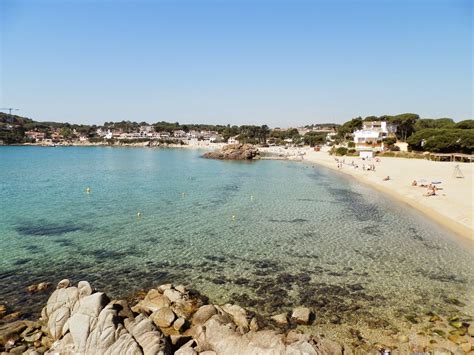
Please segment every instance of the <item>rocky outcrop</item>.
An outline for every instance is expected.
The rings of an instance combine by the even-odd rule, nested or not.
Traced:
[[[131,309],[125,300],[110,300],[105,293],[95,291],[88,282],[82,281],[73,287],[68,280],[62,280],[52,294],[43,310],[39,321],[16,320],[0,326],[0,353],[53,354],[199,354],[208,355],[231,354],[336,354],[381,353],[389,349],[395,349],[400,353],[415,353],[426,352],[456,354],[472,353],[471,345],[474,329],[469,317],[462,315],[449,318],[450,333],[435,328],[437,342],[427,346],[420,334],[405,335],[390,331],[388,343],[368,343],[359,330],[351,328],[347,329],[353,340],[343,345],[324,337],[301,333],[307,330],[314,335],[314,328],[308,328],[316,318],[313,308],[297,307],[290,312],[274,315],[269,322],[262,317],[235,304],[215,305],[207,304],[207,299],[195,291],[187,290],[184,286],[162,285],[147,292],[141,291],[135,299],[136,304]],[[430,322],[441,323],[441,317],[430,313]],[[3,315],[8,311],[4,305],[0,310]]]
[[[82,281],[75,287],[69,287],[69,280],[62,280],[52,294],[43,310],[39,322],[32,322],[20,321],[0,330],[0,350],[16,351],[14,346],[19,342],[28,349],[39,353],[88,354],[169,354],[170,350],[168,341],[162,333],[145,314],[134,315],[125,301],[111,301],[103,292],[94,292],[89,283]]]
[[[87,282],[82,281],[76,286],[70,286],[69,280],[62,280],[51,295],[38,322],[18,321],[0,328],[0,351],[56,354],[202,354],[206,355],[231,354],[342,354],[342,347],[322,339],[318,339],[293,331],[285,335],[273,330],[259,330],[257,318],[250,312],[235,304],[226,304],[222,306],[205,304],[205,299],[196,292],[188,291],[182,286],[163,285],[148,292],[143,299],[130,309],[125,300],[111,301],[104,292],[95,292]]]
[[[207,152],[202,156],[205,158],[215,159],[230,160],[246,160],[259,159],[260,155],[259,151],[254,146],[247,144],[230,144],[225,146],[220,150],[217,151]]]

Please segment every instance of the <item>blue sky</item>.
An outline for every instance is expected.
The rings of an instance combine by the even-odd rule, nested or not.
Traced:
[[[268,124],[272,126],[286,126],[322,122],[343,122],[353,117],[414,112],[424,117],[452,117],[458,120],[472,118],[473,7],[470,0],[311,0],[225,0],[87,1],[1,0],[0,4],[1,58],[0,107],[18,107],[20,114],[40,120],[52,120],[79,123],[99,123],[112,120],[200,122],[226,124]]]

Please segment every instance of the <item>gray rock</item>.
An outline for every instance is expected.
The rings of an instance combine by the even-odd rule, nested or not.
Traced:
[[[227,304],[223,306],[222,305],[222,310],[231,316],[233,321],[238,327],[242,327],[244,331],[248,331],[249,327],[246,311],[241,307],[237,305],[233,305]]]
[[[48,332],[55,341],[65,334],[65,330],[63,329],[79,299],[79,293],[77,287],[70,287],[66,288],[60,287],[54,291],[48,300],[46,307],[43,308],[41,317],[47,324]],[[65,279],[58,284],[58,286],[67,284]]]
[[[175,318],[175,315],[171,309],[167,307],[164,307],[153,313],[151,317],[153,321],[157,326],[161,328],[165,328],[170,327],[173,322]]]
[[[30,333],[24,335],[23,338],[26,341],[32,343],[38,340],[42,337],[42,332],[39,330],[37,330]]]
[[[116,355],[120,354],[135,355],[139,355],[143,354],[139,346],[133,337],[129,333],[125,333],[120,336],[118,340],[111,345],[103,354],[106,355]],[[90,354],[97,354],[97,352],[90,352]],[[164,353],[159,353],[162,354]]]
[[[79,295],[80,298],[91,295],[93,292],[92,288],[89,283],[90,282],[85,281],[81,281],[78,283]]]
[[[44,291],[48,289],[51,285],[49,282],[39,282],[41,283],[31,285],[27,287],[27,291],[31,293],[35,293]]]
[[[192,348],[188,347],[186,348],[182,348],[178,349],[175,353],[175,355],[195,355],[199,354]]]
[[[282,314],[278,314],[271,317],[272,320],[275,321],[276,324],[281,325],[287,325],[288,323],[287,314],[285,313],[280,313]]]
[[[334,341],[327,339],[322,339],[317,341],[316,346],[315,346],[320,355],[341,355],[344,353],[344,349],[346,352],[349,349],[345,349],[338,343]],[[352,352],[347,352],[350,353]]]
[[[14,347],[9,350],[9,353],[12,354],[18,355],[22,354],[26,351],[28,347],[25,345],[21,345]]]
[[[306,342],[310,341],[311,337],[309,334],[305,334],[295,330],[290,330],[286,335],[286,337],[285,342],[289,344],[297,342]]]
[[[298,307],[294,309],[293,310],[291,317],[296,323],[301,324],[309,324],[311,315],[312,313],[310,309],[306,307]]]
[[[162,293],[172,302],[176,302],[182,299],[182,294],[178,291],[171,289],[167,289]]]
[[[258,331],[259,327],[258,322],[256,317],[253,317],[250,322],[249,327],[251,331]]]
[[[185,300],[179,300],[175,302],[170,307],[177,316],[182,318],[189,319],[195,310],[195,308],[192,303],[184,301]]]
[[[75,302],[68,302],[56,295],[54,299],[47,302],[50,306],[49,310],[45,307],[44,316],[52,315],[72,304],[74,305],[68,308],[71,314],[62,328],[63,336],[52,345],[48,353],[81,354],[150,354],[168,354],[167,343],[162,333],[157,330],[151,320],[142,315],[135,318],[128,318],[123,321],[119,314],[123,309],[122,305],[117,302],[110,302],[105,294],[99,292],[87,295],[92,289],[88,283],[79,283],[79,288],[57,289],[65,294],[75,289],[74,294],[77,298]],[[58,299],[63,300],[61,307],[57,309]]]
[[[185,318],[181,317],[177,319],[176,319],[173,324],[173,328],[178,331],[180,331],[183,327],[184,326],[186,321]]]
[[[229,144],[225,146],[220,150],[216,151],[208,152],[203,155],[204,158],[216,159],[235,160],[244,160],[259,159],[260,153],[254,146],[247,144]]]
[[[212,350],[219,354],[260,354],[264,355],[269,354],[283,354],[286,346],[283,344],[282,337],[271,331],[250,332],[242,336],[232,329],[231,325],[226,325],[220,324],[216,319],[212,318],[206,322],[202,332],[196,340],[200,348]]]
[[[165,290],[170,289],[172,289],[172,284],[168,283],[170,284],[166,284],[160,285],[158,288],[158,292],[159,290],[162,294]]]
[[[143,350],[143,354],[156,354],[162,352],[167,353],[168,345],[166,339],[163,335],[155,326],[151,320],[143,315],[139,315],[132,321],[126,324],[126,328],[129,332],[135,339]]]
[[[285,354],[295,354],[314,355],[323,355],[319,352],[317,352],[313,346],[307,342],[300,341],[287,345],[287,346],[285,350]]]
[[[165,296],[156,289],[151,289],[147,294],[143,300],[139,302],[136,306],[132,307],[132,310],[138,313],[143,312],[149,314],[155,312],[160,309],[165,307],[169,307],[171,305],[171,301]]]
[[[79,352],[85,352],[88,346],[91,345],[96,347],[103,351],[107,349],[114,341],[116,337],[111,336],[110,331],[115,332],[115,327],[112,321],[114,315],[116,315],[116,311],[109,307],[103,312],[101,312],[108,301],[107,297],[103,292],[99,292],[82,298],[79,302],[73,313],[64,328],[69,330],[73,338],[75,349]],[[101,316],[99,320],[99,313]]]
[[[183,285],[179,285],[175,287],[175,290],[179,291],[180,293],[185,294],[186,292],[186,290],[184,286]]]
[[[68,279],[64,279],[60,281],[57,286],[57,289],[64,288],[65,288],[69,287],[70,283],[70,280]]]
[[[12,323],[8,323],[0,326],[0,344],[1,346],[5,346],[10,340],[17,341],[20,337],[20,333],[21,333],[27,328],[27,324],[23,321],[16,321]]]
[[[204,324],[207,320],[217,313],[217,312],[216,308],[212,305],[204,305],[199,308],[195,313],[192,318],[192,324],[195,325],[200,325]]]

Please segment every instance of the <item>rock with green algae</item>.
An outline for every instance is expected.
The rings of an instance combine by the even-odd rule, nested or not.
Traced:
[[[449,322],[450,326],[451,326],[458,329],[463,327],[463,323],[460,321],[451,321]]]

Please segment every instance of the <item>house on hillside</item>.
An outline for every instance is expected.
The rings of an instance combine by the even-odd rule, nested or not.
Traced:
[[[45,133],[36,131],[26,131],[25,134],[25,136],[31,139],[33,139],[37,142],[43,141],[45,138]]]
[[[173,133],[173,137],[178,138],[186,138],[187,136],[186,132],[183,130],[174,130]]]
[[[227,142],[229,144],[238,144],[239,142],[240,141],[236,138],[239,136],[233,136],[235,137],[230,137]]]
[[[147,136],[148,133],[150,133],[154,132],[154,127],[151,125],[143,125],[139,127],[140,134],[141,133],[143,133],[142,136]]]
[[[200,135],[198,131],[194,130],[190,130],[186,135],[189,140],[193,139],[197,139],[199,136]]]
[[[355,148],[359,153],[360,157],[368,158],[374,156],[375,152],[384,151],[384,146],[383,139],[388,137],[396,131],[396,126],[387,124],[387,121],[366,121],[368,122],[363,122],[363,126],[361,130],[355,131],[353,135],[354,137]]]
[[[303,136],[307,133],[312,131],[311,129],[304,127],[297,127],[298,134],[302,136]]]

